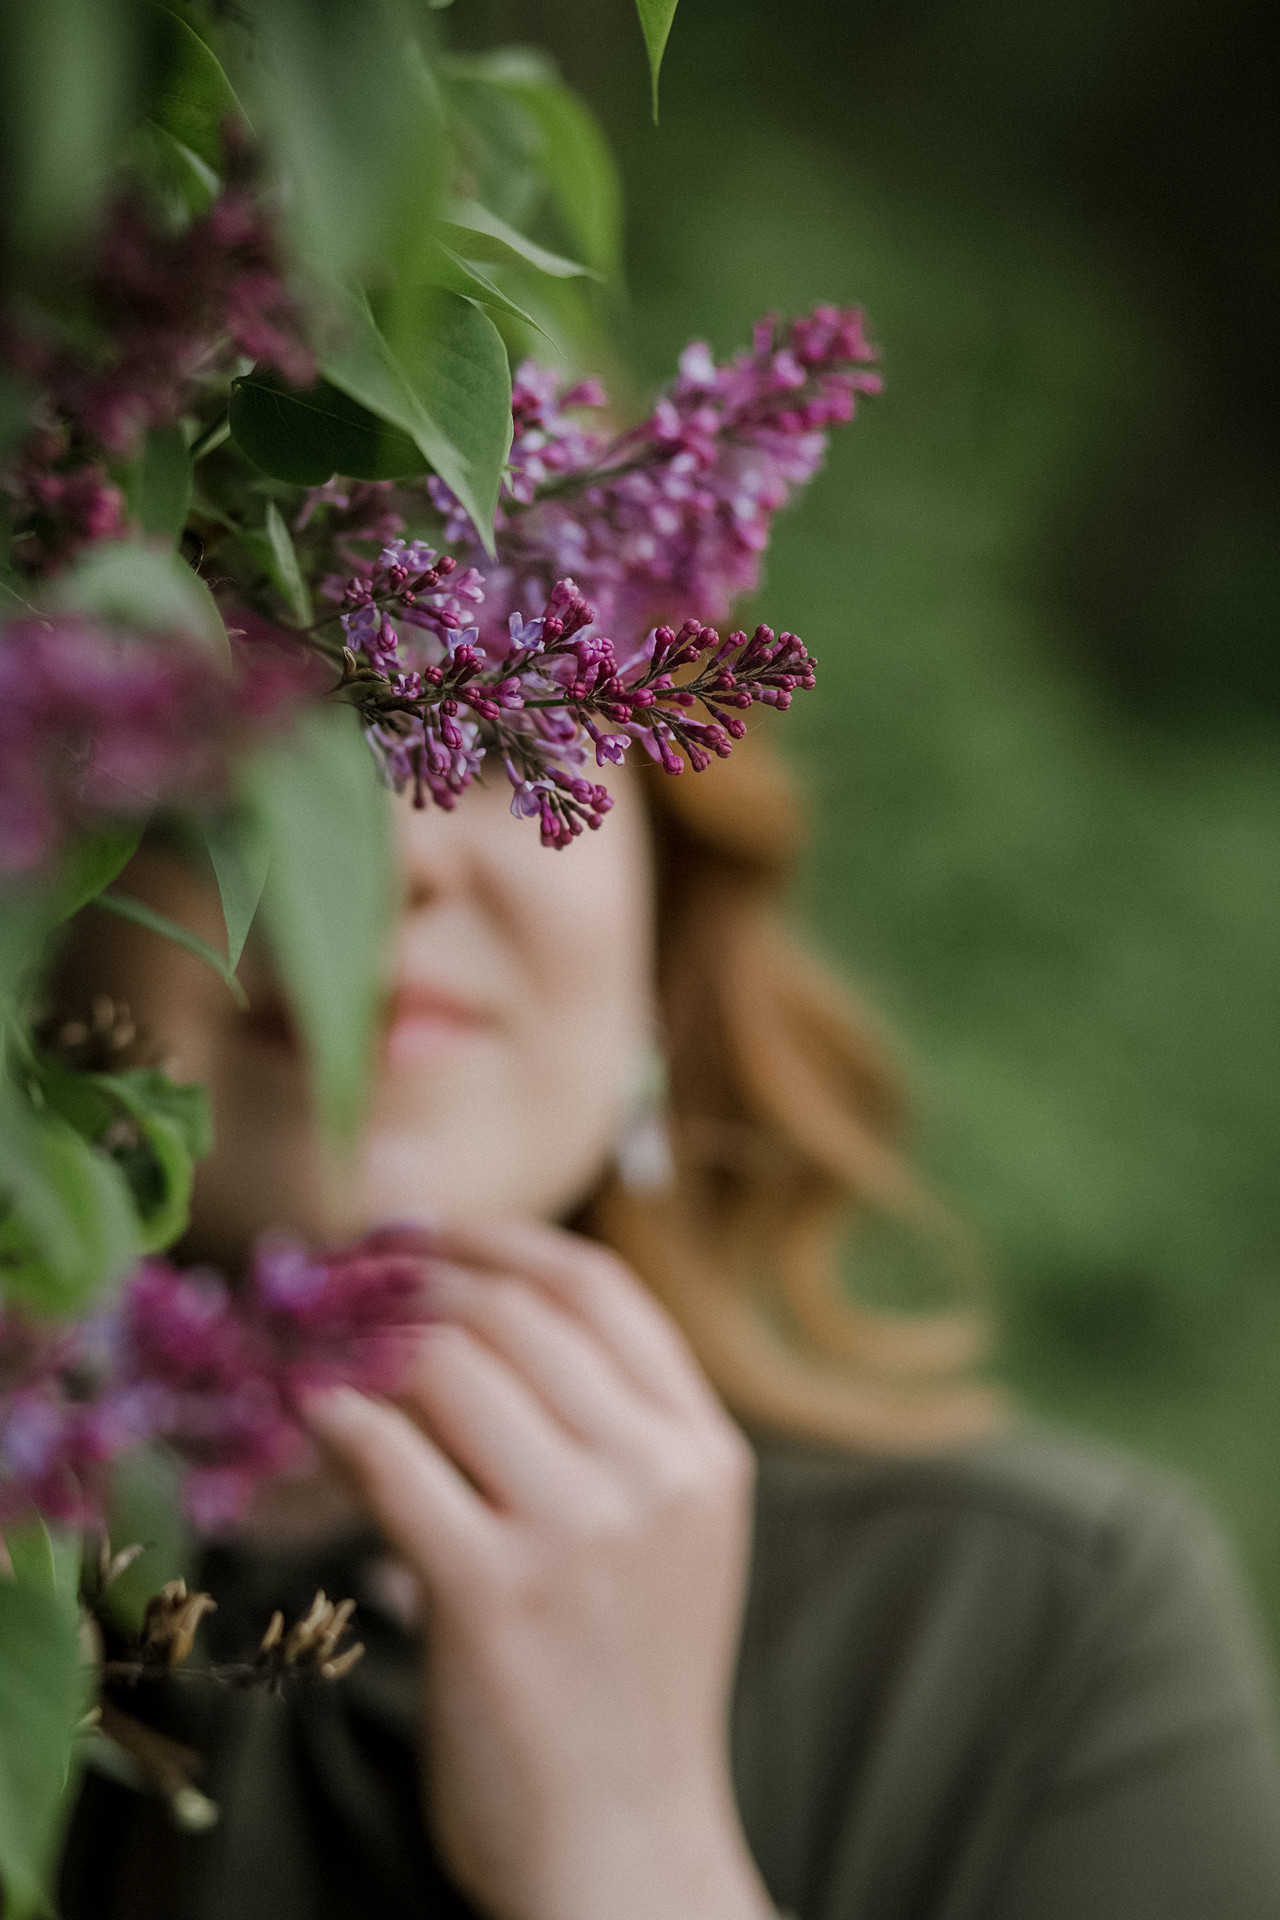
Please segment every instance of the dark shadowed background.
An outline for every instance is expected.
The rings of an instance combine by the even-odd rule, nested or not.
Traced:
[[[682,0],[667,55],[660,129],[647,123],[644,59],[629,0],[461,0],[447,19],[455,45],[526,39],[550,47],[602,117],[625,172],[631,305],[619,326],[638,380],[657,381],[692,334],[730,351],[764,308],[863,300],[884,348],[888,393],[836,439],[827,469],[778,531],[757,616],[798,630],[820,658],[820,686],[785,730],[814,794],[817,840],[802,907],[818,935],[896,1027],[917,1099],[925,1164],[983,1232],[996,1266],[1003,1371],[1033,1407],[1192,1472],[1235,1528],[1276,1630],[1280,1630],[1280,809],[1274,182],[1280,173],[1264,58],[1270,11],[1254,0],[861,0]]]

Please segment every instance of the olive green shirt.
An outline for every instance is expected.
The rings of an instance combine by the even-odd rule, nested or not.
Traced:
[[[1158,1475],[1074,1442],[1026,1431],[926,1460],[874,1460],[772,1440],[761,1443],[757,1528],[735,1694],[732,1759],[745,1832],[775,1901],[804,1920],[1280,1920],[1280,1771],[1268,1668],[1217,1533],[1193,1499]],[[220,1602],[209,1635],[215,1658],[244,1658],[276,1605],[300,1614],[316,1588],[357,1597],[367,1658],[341,1684],[297,1686],[284,1699],[176,1683],[126,1700],[206,1755],[205,1787],[223,1808],[219,1826],[201,1835],[176,1832],[159,1803],[91,1775],[77,1811],[64,1868],[64,1920],[390,1920],[472,1913],[444,1878],[422,1826],[416,1743],[418,1684],[415,1646],[369,1588],[376,1544],[365,1538],[322,1553],[211,1551],[204,1576]]]

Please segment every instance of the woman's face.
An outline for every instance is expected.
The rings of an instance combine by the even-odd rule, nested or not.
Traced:
[[[93,945],[72,962],[67,983],[79,1000],[103,991],[124,1002],[175,1078],[205,1082],[215,1109],[215,1152],[198,1167],[189,1253],[235,1265],[256,1233],[280,1225],[319,1241],[340,1238],[379,1222],[471,1211],[556,1219],[585,1197],[608,1159],[652,1026],[652,872],[648,831],[638,782],[626,774],[612,782],[615,804],[602,829],[560,852],[542,848],[529,822],[511,818],[504,783],[473,787],[452,814],[394,803],[403,886],[368,1124],[358,1148],[336,1149],[317,1136],[301,1054],[263,945],[252,937],[241,971],[251,1011],[239,1014],[215,976],[186,954],[129,923],[93,914]],[[217,895],[201,874],[167,853],[146,850],[130,866],[121,887],[222,946]]]

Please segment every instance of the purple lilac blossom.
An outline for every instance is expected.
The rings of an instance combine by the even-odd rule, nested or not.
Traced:
[[[179,638],[147,639],[121,633],[81,615],[32,615],[0,624],[0,874],[30,871],[47,863],[69,832],[120,819],[141,821],[158,803],[216,801],[225,791],[230,757],[251,730],[281,723],[295,703],[318,692],[315,663],[294,646],[287,650],[238,634],[233,648],[237,671],[227,675],[203,653]]]
[[[578,425],[572,411],[605,403],[597,382],[559,390],[553,373],[529,361],[518,370],[513,389],[514,435],[508,481],[497,521],[499,565],[486,571],[487,613],[481,637],[491,651],[514,607],[540,611],[556,579],[572,576],[590,599],[624,660],[657,621],[724,621],[735,598],[755,590],[773,516],[816,471],[825,456],[828,427],[853,419],[858,397],[877,394],[882,384],[860,310],[823,306],[787,324],[769,316],[756,325],[751,348],[718,366],[704,343],[692,343],[681,356],[678,377],[645,421],[610,441]],[[485,562],[474,528],[445,483],[433,478],[426,484],[445,519],[445,538],[483,568]]]
[[[266,1238],[256,1247],[244,1286],[235,1290],[213,1269],[179,1270],[160,1258],[143,1261],[113,1307],[74,1327],[51,1327],[10,1309],[0,1312],[0,1523],[34,1507],[50,1519],[100,1525],[110,1464],[121,1453],[145,1443],[164,1443],[185,1465],[184,1504],[195,1525],[208,1529],[230,1524],[242,1514],[260,1481],[307,1464],[310,1446],[296,1416],[299,1397],[340,1382],[368,1392],[391,1392],[402,1375],[414,1328],[427,1318],[427,1267],[421,1243],[411,1232],[386,1229],[347,1249],[316,1256],[286,1238]]]
[[[162,223],[140,189],[125,190],[112,203],[77,291],[96,326],[97,346],[87,350],[82,324],[65,338],[30,325],[14,308],[0,306],[0,357],[15,379],[34,394],[31,427],[11,464],[0,472],[0,495],[8,495],[13,528],[13,565],[36,577],[58,570],[90,542],[119,534],[125,525],[124,498],[108,476],[109,465],[135,458],[149,429],[171,425],[205,392],[219,388],[242,357],[274,367],[296,385],[314,380],[314,360],[302,337],[301,313],[282,279],[273,226],[258,189],[256,158],[240,131],[227,125],[223,188],[207,211],[179,230]]]
[[[758,627],[749,642],[744,631],[722,636],[693,618],[676,631],[660,626],[624,662],[597,626],[594,610],[569,579],[556,582],[541,614],[527,620],[519,609],[508,615],[506,648],[499,659],[484,650],[452,587],[452,564],[429,547],[397,539],[344,589],[345,690],[362,713],[372,748],[395,789],[411,788],[416,806],[432,800],[448,809],[479,773],[488,748],[495,747],[512,789],[515,816],[538,819],[543,844],[563,848],[585,828],[598,828],[612,803],[607,788],[580,773],[590,743],[598,766],[620,763],[635,742],[671,773],[705,768],[746,732],[741,711],[757,703],[786,707],[796,689],[814,685],[814,662],[796,636]],[[396,618],[411,626],[407,635],[396,629]]]
[[[722,618],[735,596],[755,588],[772,515],[821,464],[828,426],[852,418],[858,398],[881,388],[859,311],[823,307],[786,325],[768,317],[756,327],[751,349],[720,367],[700,342],[685,350],[677,380],[643,424],[613,439],[580,423],[579,412],[607,404],[598,382],[563,387],[553,372],[526,361],[513,383],[513,446],[496,527],[497,563],[484,556],[468,516],[439,478],[405,484],[334,482],[311,492],[295,525],[320,572],[329,553],[349,571],[325,571],[319,591],[340,613],[347,653],[346,695],[360,708],[374,754],[394,787],[451,808],[494,749],[513,788],[512,813],[539,821],[543,842],[558,847],[601,821],[611,802],[606,788],[582,775],[584,764],[619,765],[635,743],[672,774],[724,756],[746,729],[740,713],[757,702],[785,708],[796,690],[813,685],[813,661],[796,636],[764,628],[722,636],[705,621]],[[421,511],[423,486],[443,519],[443,541],[463,548],[464,566],[403,534]]]

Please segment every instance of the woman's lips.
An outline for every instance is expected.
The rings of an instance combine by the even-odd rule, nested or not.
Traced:
[[[384,1045],[385,1064],[393,1070],[420,1065],[473,1038],[493,1024],[486,1011],[444,989],[424,984],[401,984],[390,997]]]
[[[383,1031],[383,1060],[388,1069],[397,1070],[419,1066],[481,1033],[493,1024],[490,1013],[448,990],[423,983],[398,986],[388,998]],[[301,1050],[296,1026],[284,1001],[263,999],[257,1002],[243,1023],[254,1044],[278,1054],[298,1058]]]

